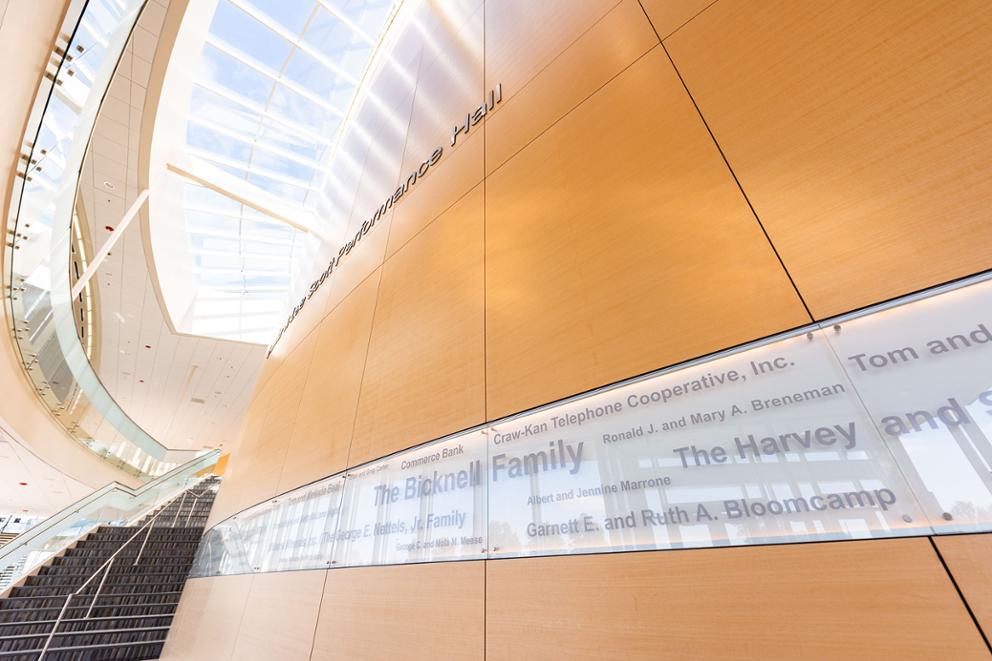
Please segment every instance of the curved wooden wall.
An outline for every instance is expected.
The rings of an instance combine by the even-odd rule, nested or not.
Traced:
[[[662,0],[409,0],[420,3],[414,29],[401,36],[393,55],[415,84],[386,71],[372,85],[384,103],[360,119],[375,141],[345,140],[362,169],[349,175],[355,194],[339,208],[354,229],[440,143],[444,157],[371,231],[305,307],[267,360],[212,521],[301,484],[450,432],[617,380],[990,268],[992,175],[992,6],[985,2]],[[174,658],[597,658],[981,658],[989,653],[976,621],[988,624],[992,577],[980,558],[986,536],[916,539],[369,568],[194,580],[189,583],[167,651]],[[452,149],[447,139],[454,124],[499,82],[504,101]]]

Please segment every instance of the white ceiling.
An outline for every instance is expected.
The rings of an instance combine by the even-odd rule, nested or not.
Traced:
[[[262,346],[173,334],[166,323],[152,284],[142,242],[141,224],[131,224],[93,278],[99,291],[96,325],[101,348],[96,370],[110,394],[136,423],[168,448],[189,449],[223,446],[226,450],[237,437],[241,420],[266,351]],[[112,234],[105,227],[116,227],[140,191],[137,187],[140,129],[147,85],[168,1],[150,0],[138,22],[100,112],[82,172],[80,188],[94,253]]]
[[[4,430],[0,428],[0,515],[13,514],[33,517],[50,515],[90,493],[92,489],[63,474],[35,456]]]

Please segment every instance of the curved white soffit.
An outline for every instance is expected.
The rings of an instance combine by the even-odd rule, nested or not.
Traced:
[[[219,0],[189,0],[166,71],[154,124],[149,159],[148,189],[150,193],[148,204],[148,233],[155,266],[161,271],[156,274],[168,317],[176,330],[183,332],[184,322],[195,299],[197,284],[192,272],[192,259],[188,252],[183,224],[183,188],[179,179],[168,172],[167,163],[182,159],[185,141],[186,121],[193,81],[189,73],[198,65],[201,45],[206,37]]]
[[[309,261],[325,251],[313,248],[315,244],[336,250],[344,236],[326,236],[328,229],[314,213],[251,184],[211,163],[191,155],[187,143],[187,130],[191,99],[198,69],[202,66],[201,53],[204,43],[210,38],[211,26],[220,0],[190,0],[165,74],[160,101],[155,119],[149,159],[149,186],[148,221],[149,239],[164,304],[173,327],[182,333],[198,334],[193,320],[200,285],[195,274],[195,261],[190,251],[186,229],[185,187],[190,182],[215,190],[274,221],[312,239],[311,250],[299,249],[299,239],[294,240],[291,268],[298,276],[290,279],[288,291],[280,294],[280,303],[287,306],[299,282],[309,282]],[[377,32],[371,38],[345,19],[341,19],[370,45],[370,54],[359,75],[354,75],[354,88],[347,103],[339,110],[342,120],[334,135],[327,135],[327,146],[311,182],[311,203],[318,200],[323,186],[323,174],[334,155],[343,129],[354,116],[354,108],[364,96],[370,76],[384,50],[382,46],[394,34],[401,8],[410,3],[394,0]],[[236,6],[253,8],[249,0],[230,0]],[[319,6],[331,11],[333,0],[317,0]],[[271,332],[283,321],[284,310],[280,310]]]

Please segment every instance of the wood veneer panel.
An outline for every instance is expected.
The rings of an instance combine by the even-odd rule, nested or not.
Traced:
[[[484,421],[483,195],[481,184],[389,258],[383,267],[369,350],[363,379],[349,465],[354,465]]]
[[[666,41],[674,60],[776,246],[816,317],[825,317],[992,267],[992,223],[987,222],[992,190],[992,169],[987,166],[992,148],[992,4],[982,0],[963,0],[951,3],[847,0],[826,3],[781,1],[741,2],[720,0]]]
[[[258,574],[254,577],[248,594],[232,658],[242,661],[300,660],[309,658],[322,595],[326,570]]]
[[[363,282],[323,320],[317,332],[316,345],[305,386],[300,393],[300,405],[279,483],[279,493],[342,470],[346,467],[378,290],[380,273],[378,269]]]
[[[484,654],[485,565],[481,562],[444,563],[329,570],[321,606],[311,661],[340,659],[482,659]]]
[[[345,171],[329,182],[330,196],[353,200],[347,217],[336,216],[330,219],[335,226],[344,221],[343,241],[351,241],[376,211],[396,190],[402,176],[403,155],[417,86],[417,73],[425,43],[420,34],[413,26],[424,20],[431,10],[427,2],[416,7],[411,26],[400,33],[388,56],[378,59],[377,70],[370,72],[371,87],[358,111],[350,132],[358,134],[358,139],[348,140],[351,150],[347,154],[339,153],[335,160],[341,162]],[[376,269],[380,267],[384,259],[392,213],[391,208],[343,259],[324,286],[331,289],[325,308],[331,310]]]
[[[193,579],[186,582],[177,611],[160,658],[172,661],[225,661],[232,658],[246,601],[252,581],[253,575],[231,576]]]
[[[934,536],[934,541],[971,609],[987,636],[992,636],[992,534],[980,535]]]
[[[987,649],[926,538],[529,559],[489,562],[487,581],[487,659],[596,659],[605,657],[632,659],[838,659],[986,659]]]
[[[478,108],[486,94],[483,81],[483,3],[479,0],[454,0],[443,3],[424,3],[429,10],[420,27],[424,41],[431,46],[424,51],[417,76],[417,88],[405,144],[401,176],[405,184],[411,174],[441,146],[443,152],[440,160],[398,200],[391,223],[387,255],[392,255],[414,235],[483,179],[483,124],[478,124],[452,146],[449,140],[453,127],[464,120],[464,114]]]
[[[787,278],[659,45],[596,93],[486,179],[487,394],[490,419],[810,321]]]
[[[710,5],[717,0],[639,0],[658,35],[663,39],[670,35]]]
[[[280,479],[291,444],[301,400],[307,380],[318,337],[318,333],[310,333],[295,347],[284,356],[281,363],[254,398],[247,411],[237,452],[232,455],[229,469],[210,518],[211,522],[276,495],[279,491]]]
[[[546,50],[547,25],[530,14],[561,9],[561,2],[537,3],[516,0],[488,5],[491,19],[487,24],[487,43],[502,44],[487,62],[487,79],[490,87],[502,82],[505,100],[487,117],[486,168],[490,173],[576,105],[659,42],[636,0],[623,0],[598,19],[586,26],[598,12],[596,3],[584,4],[567,25],[575,39],[552,57]],[[549,59],[546,66],[534,71],[534,63]]]
[[[585,0],[578,2],[571,0],[544,0],[537,2],[526,0],[500,0],[500,2],[486,2],[485,51],[486,84],[493,85],[501,82],[504,87],[504,99],[508,100],[525,87],[526,83],[556,58],[587,30],[621,2],[621,0]],[[571,75],[579,76],[584,75],[579,71],[571,71]]]
[[[445,153],[435,170],[428,173],[426,177],[418,181],[410,193],[405,194],[393,212],[386,255],[391,256],[420,231],[480,183],[484,177],[483,173],[485,137],[479,125],[480,130],[472,132],[467,139],[460,140],[456,148],[444,145]]]

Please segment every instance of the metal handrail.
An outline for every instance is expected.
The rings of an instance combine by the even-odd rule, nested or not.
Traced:
[[[154,524],[160,514],[180,496],[177,495],[160,507],[150,520],[144,524],[99,567],[85,580],[81,586],[68,595],[56,619],[41,651],[38,661],[44,658],[68,607],[73,597],[78,596],[94,579],[103,570],[103,576],[85,614],[82,619],[88,619],[94,607],[115,559],[126,547],[145,530],[145,538],[132,566],[136,566],[140,560]],[[181,508],[188,490],[182,492],[183,499],[180,504]]]
[[[66,507],[62,510],[35,525],[4,546],[0,552],[0,566],[3,566],[4,559],[8,556],[12,555],[29,543],[40,537],[54,527],[60,524],[72,515],[81,512],[85,507],[114,492],[118,491],[135,498],[139,497],[151,490],[155,489],[183,471],[189,470],[190,465],[196,462],[202,462],[204,469],[210,466],[210,461],[214,460],[222,454],[218,448],[179,466],[138,488],[134,489],[115,481],[108,484]]]

